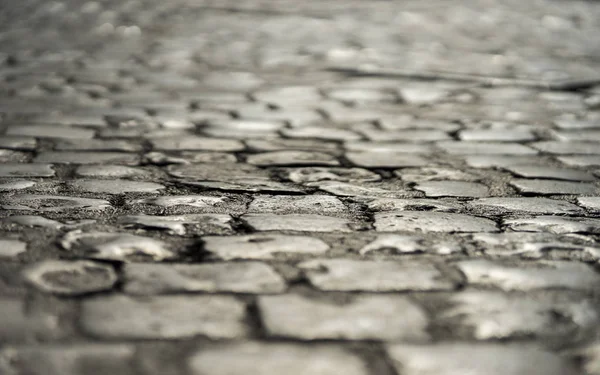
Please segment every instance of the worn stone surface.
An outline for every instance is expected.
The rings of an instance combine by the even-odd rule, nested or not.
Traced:
[[[52,165],[48,164],[34,164],[12,163],[2,163],[0,166],[0,177],[51,177],[55,175],[55,171],[52,169]]]
[[[428,181],[419,183],[415,187],[416,190],[423,191],[427,197],[483,197],[488,196],[488,189],[485,185],[473,182],[455,181]]]
[[[349,226],[350,222],[348,220],[330,216],[326,216],[314,214],[287,214],[283,215],[267,214],[246,214],[241,217],[249,226],[258,231],[273,231],[277,230],[290,231],[325,232],[348,232],[351,230]]]
[[[26,194],[12,196],[6,199],[6,203],[2,205],[2,209],[11,210],[40,211],[57,212],[69,210],[79,210],[100,211],[111,207],[110,203],[106,200],[100,199],[85,198],[56,195]]]
[[[581,217],[571,217],[551,216],[547,215],[545,216],[539,216],[531,218],[522,218],[505,220],[505,223],[509,228],[515,231],[530,232],[547,232],[560,234],[565,233],[600,233],[600,219]]]
[[[523,193],[532,193],[545,195],[558,194],[581,194],[592,195],[597,193],[598,189],[594,184],[588,183],[555,180],[521,179],[512,179],[511,184]]]
[[[83,165],[76,168],[75,173],[79,176],[85,177],[104,178],[118,178],[139,177],[143,177],[148,175],[144,170],[120,165]]]
[[[189,227],[191,228],[198,227],[204,232],[229,232],[231,229],[231,216],[223,214],[189,214],[185,215],[156,216],[148,215],[141,215],[121,216],[118,220],[119,223],[128,228],[138,228],[160,230],[165,230],[172,234],[183,235],[187,233]]]
[[[375,214],[375,230],[382,232],[404,231],[421,232],[494,232],[498,230],[495,223],[488,219],[461,214],[437,212],[413,211],[393,211]]]
[[[263,166],[298,166],[315,165],[334,166],[339,165],[339,163],[334,156],[325,153],[301,151],[277,151],[275,152],[271,152],[252,155],[248,155],[247,162],[252,165]]]
[[[286,196],[282,195],[266,196],[261,195],[255,196],[248,208],[248,213],[269,213],[282,214],[289,213],[314,214],[324,214],[329,215],[342,214],[346,212],[346,207],[338,198],[324,195],[300,196]]]
[[[515,211],[517,212],[521,211],[529,213],[540,214],[574,214],[581,213],[581,209],[577,206],[566,201],[534,197],[520,197],[512,198],[485,198],[472,201],[468,204],[478,207],[493,208],[500,208],[511,212]]]
[[[108,163],[113,164],[136,165],[139,163],[139,158],[136,154],[120,152],[95,152],[73,151],[46,151],[38,154],[33,161],[36,163],[47,163],[70,164],[91,164]]]
[[[389,168],[412,167],[429,165],[427,159],[421,156],[404,153],[369,152],[348,152],[345,156],[355,166],[366,168]]]
[[[4,259],[8,259],[13,258],[26,251],[28,245],[24,242],[16,239],[0,238],[0,258]]]
[[[566,168],[546,167],[542,167],[535,165],[515,165],[506,167],[504,168],[520,177],[533,178],[546,178],[562,180],[579,181],[595,181],[595,177],[587,172],[579,170]]]
[[[128,193],[157,193],[165,188],[163,185],[151,182],[134,181],[114,179],[115,180],[96,180],[91,179],[87,180],[77,180],[70,183],[73,189],[84,192],[95,193],[119,194]]]

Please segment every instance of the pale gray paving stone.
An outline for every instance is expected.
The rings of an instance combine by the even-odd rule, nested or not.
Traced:
[[[235,138],[241,139],[250,138],[262,138],[269,135],[275,135],[277,131],[285,127],[285,122],[281,121],[267,120],[252,120],[237,119],[233,120],[218,120],[209,121],[208,124],[199,128],[200,132],[206,135],[214,137]]]
[[[444,255],[450,254],[462,251],[461,247],[458,242],[451,240],[440,241],[429,244],[425,244],[425,238],[416,236],[390,234],[388,235],[380,235],[373,241],[363,247],[359,250],[359,254],[363,255],[380,251],[388,251],[392,250],[397,254],[404,254],[428,252]]]
[[[404,375],[457,375],[461,374],[480,375],[572,375],[579,374],[574,366],[562,358],[552,353],[544,351],[534,346],[519,343],[513,344],[447,342],[430,345],[412,345],[400,343],[388,345],[387,352],[390,357],[395,368]]]
[[[446,279],[438,269],[431,264],[423,263],[388,261],[375,261],[340,259],[322,259],[303,262],[298,265],[313,286],[320,290],[327,291],[350,291],[377,292],[412,291],[452,290],[455,286],[451,280]]]
[[[517,143],[504,142],[478,142],[456,141],[444,141],[435,143],[437,146],[446,152],[453,155],[534,155],[539,151]]]
[[[14,163],[0,163],[0,177],[51,177],[55,175],[55,172],[52,168],[52,164],[36,164]]]
[[[16,239],[4,238],[0,238],[0,259],[9,259],[14,258],[20,254],[25,252],[27,249],[27,243]]]
[[[95,134],[96,130],[81,127],[58,125],[12,125],[7,128],[5,135],[41,138],[53,138],[76,139],[92,139]]]
[[[233,154],[221,152],[204,152],[184,151],[179,153],[180,157],[188,163],[236,163],[238,158]]]
[[[417,184],[414,189],[424,192],[427,197],[484,197],[489,196],[488,187],[480,183],[461,181],[425,181]]]
[[[579,119],[560,118],[553,121],[554,125],[558,128],[562,130],[576,130],[589,129],[600,128],[600,122],[591,120]]]
[[[21,190],[29,188],[34,186],[37,184],[35,181],[23,180],[11,180],[7,181],[0,181],[0,192],[2,191]]]
[[[312,86],[285,86],[281,87],[264,88],[252,93],[252,97],[258,101],[285,106],[289,105],[310,104],[323,100],[322,96],[317,88]]]
[[[485,198],[472,201],[468,204],[476,207],[495,208],[500,208],[509,211],[521,211],[536,214],[580,214],[583,212],[580,207],[566,201],[535,197],[493,197],[491,198]]]
[[[245,317],[246,306],[241,302],[230,296],[152,296],[136,298],[118,294],[83,300],[80,320],[80,324],[84,332],[92,336],[107,339],[176,339],[189,338],[200,335],[216,339],[232,339],[245,337],[247,333],[247,329],[243,321]]]
[[[382,117],[383,114],[381,110],[376,108],[354,107],[349,107],[341,104],[341,103],[333,101],[322,101],[318,103],[319,109],[325,113],[330,120],[336,123],[352,123],[377,120]]]
[[[135,177],[148,177],[150,173],[142,169],[120,165],[106,165],[98,164],[96,165],[82,165],[77,167],[75,171],[76,175],[84,177],[116,178]]]
[[[8,346],[0,351],[0,372],[4,363],[8,366],[3,374],[8,375],[26,374],[33,375],[63,375],[68,374],[79,375],[91,371],[95,374],[100,375],[118,374],[123,375],[135,375],[134,366],[135,347],[130,344],[114,343],[116,344],[81,343],[73,345],[64,344],[54,345]]]
[[[189,134],[184,135],[175,137],[156,138],[150,139],[153,149],[164,151],[182,151],[186,150],[197,151],[203,150],[208,151],[231,152],[244,150],[245,146],[239,140],[200,137]]]
[[[213,89],[220,89],[216,91],[234,92],[239,91],[245,92],[249,90],[256,89],[264,84],[265,81],[257,75],[253,73],[244,71],[212,71],[202,79],[202,83]]]
[[[448,133],[460,130],[462,126],[460,124],[442,120],[434,119],[428,119],[424,118],[420,119],[413,116],[404,114],[388,115],[384,114],[383,117],[378,118],[377,123],[379,127],[385,130],[416,129],[436,129]]]
[[[64,223],[64,224],[56,220],[52,220],[41,216],[31,215],[15,215],[7,217],[4,221],[12,224],[16,224],[26,226],[34,227],[47,228],[55,230],[59,230],[63,228],[76,228],[76,227],[95,223],[95,220],[68,221]]]
[[[301,127],[310,126],[320,122],[324,119],[314,108],[292,107],[288,107],[272,109],[261,106],[262,107],[254,106],[236,106],[234,110],[236,117],[243,119],[268,120],[273,121],[280,121],[288,124],[293,127]]]
[[[225,196],[219,197],[215,196],[195,195],[173,195],[171,196],[163,196],[147,198],[133,201],[133,203],[140,203],[163,207],[186,206],[200,208],[208,208],[224,203],[229,199]]]
[[[248,213],[264,213],[283,214],[290,213],[334,215],[347,213],[347,209],[343,203],[336,197],[321,195],[293,196],[277,195],[268,196],[260,195],[256,195],[248,207]]]
[[[462,214],[440,212],[418,211],[390,211],[375,214],[375,229],[380,232],[410,231],[417,232],[493,232],[499,231],[495,223],[488,219]]]
[[[479,259],[463,261],[455,263],[466,277],[469,284],[474,285],[494,286],[506,291],[515,290],[525,291],[539,289],[557,288],[564,289],[587,290],[591,291],[600,287],[600,275],[586,264],[567,261],[542,261],[523,263],[519,266],[506,265],[502,263]]]
[[[55,338],[60,335],[59,318],[57,314],[44,311],[32,311],[26,306],[26,302],[22,298],[14,297],[0,296],[0,313],[3,323],[0,327],[0,340],[3,344],[35,342],[41,337]]]
[[[215,231],[231,231],[231,216],[226,214],[186,214],[184,215],[170,215],[164,216],[142,215],[132,215],[122,216],[118,218],[117,222],[126,228],[159,229],[166,230],[169,234],[186,235],[188,226],[198,226],[210,232]]]
[[[34,163],[48,163],[71,164],[114,164],[135,165],[139,164],[139,156],[136,154],[120,152],[95,152],[73,151],[42,151],[33,160]]]
[[[283,215],[269,214],[246,214],[241,217],[250,227],[257,231],[296,231],[319,232],[351,232],[350,226],[351,222],[345,219],[329,216],[314,214],[287,214]]]
[[[600,210],[600,197],[578,197],[577,200],[578,200],[578,204],[582,206],[587,209],[594,210]]]
[[[305,126],[305,127],[286,129],[282,129],[281,133],[284,137],[291,138],[301,138],[318,139],[336,141],[353,141],[362,139],[362,136],[350,130],[335,128],[325,128],[321,126]]]
[[[245,144],[252,150],[263,152],[268,151],[276,151],[299,150],[309,151],[328,152],[335,153],[338,149],[337,143],[320,140],[274,138],[269,139],[248,139],[244,140]]]
[[[491,340],[515,338],[532,335],[538,338],[562,336],[572,338],[577,337],[578,332],[593,329],[600,322],[600,317],[596,308],[590,300],[548,293],[532,295],[514,294],[509,294],[497,291],[467,291],[453,294],[448,300],[454,306],[441,312],[441,319],[454,322],[449,324],[472,330],[472,336],[478,340]]]
[[[587,172],[580,170],[567,168],[553,167],[544,167],[537,165],[514,165],[505,167],[503,168],[521,177],[532,178],[546,178],[562,180],[581,181],[595,181],[595,177]]]
[[[426,166],[430,164],[430,163],[427,159],[420,155],[394,152],[395,153],[381,152],[346,152],[345,157],[355,166],[367,168],[388,168],[415,167]]]
[[[554,154],[565,155],[573,154],[588,155],[600,155],[600,142],[571,142],[549,141],[542,142],[536,142],[529,145],[541,151]]]
[[[80,139],[76,140],[70,139],[68,140],[60,140],[55,142],[54,150],[61,151],[106,151],[129,152],[140,152],[143,148],[141,144],[133,142],[129,140],[105,139]]]
[[[220,293],[224,292],[261,294],[282,293],[286,288],[286,284],[282,277],[269,266],[263,263],[253,262],[237,263],[183,264],[169,264],[135,263],[126,264],[123,269],[124,285],[124,291],[129,294],[138,295],[168,294],[186,292],[199,292]]]
[[[0,149],[7,149],[20,150],[31,151],[35,150],[37,146],[37,142],[34,137],[24,136],[7,136],[3,135],[0,139]]]
[[[394,102],[398,101],[398,97],[392,92],[381,90],[362,88],[339,88],[326,91],[326,96],[331,99],[338,100],[342,102],[356,103],[369,102]]]
[[[304,340],[318,340],[322,339],[341,340],[398,340],[419,341],[428,340],[428,335],[426,331],[428,320],[423,310],[403,296],[373,295],[365,295],[357,296],[347,303],[337,305],[330,302],[323,302],[292,294],[272,296],[260,296],[258,300],[258,307],[262,321],[268,335],[274,337],[281,337]]]
[[[328,251],[330,247],[320,239],[306,236],[294,236],[275,234],[252,234],[254,235],[234,236],[206,236],[202,237],[204,244],[203,249],[215,257],[222,260],[245,259],[272,259],[274,254],[305,255],[316,255],[323,254]]]
[[[316,182],[307,183],[306,186],[315,187],[323,191],[328,192],[337,196],[364,197],[368,198],[381,197],[396,198],[402,196],[406,196],[410,192],[398,188],[393,190],[382,189],[373,184],[354,184],[337,181],[320,181]]]
[[[415,129],[395,130],[393,131],[387,130],[369,129],[365,129],[360,132],[369,140],[382,142],[389,141],[414,142],[424,142],[445,141],[450,140],[453,138],[444,131],[435,129]]]
[[[476,181],[480,179],[479,177],[471,173],[465,172],[458,169],[442,167],[426,167],[422,168],[406,168],[393,171],[395,175],[405,181],[414,182],[433,181],[438,180],[465,181]]]
[[[462,130],[459,134],[460,139],[466,141],[477,141],[506,142],[521,142],[534,141],[538,138],[530,130],[512,129],[470,129],[466,130]]]
[[[469,155],[464,158],[465,162],[469,167],[478,168],[492,168],[494,167],[503,168],[515,165],[520,165],[524,164],[531,165],[538,165],[545,168],[547,163],[543,159],[536,156],[520,156],[498,155]]]
[[[433,104],[442,101],[446,99],[450,96],[450,92],[446,89],[433,86],[418,86],[416,87],[402,87],[398,89],[398,92],[403,101],[408,104],[414,105],[418,105]]]
[[[30,154],[26,152],[16,151],[14,150],[0,149],[0,163],[27,163],[30,159]]]
[[[85,198],[65,196],[36,194],[22,194],[20,195],[14,195],[6,199],[6,203],[2,204],[2,208],[8,210],[17,210],[58,212],[76,209],[89,210],[103,210],[111,207],[110,203],[106,200],[100,199]]]
[[[559,141],[566,142],[572,142],[587,141],[600,142],[600,130],[590,130],[568,131],[559,131],[553,130],[551,133],[552,136]]]
[[[425,154],[433,152],[433,148],[430,144],[424,143],[386,142],[377,142],[356,141],[352,142],[344,142],[344,150],[355,152],[372,152],[395,153],[412,153]]]
[[[535,179],[512,179],[509,183],[522,193],[528,193],[545,194],[549,195],[554,194],[594,194],[598,193],[598,189],[595,184],[591,183],[574,182],[557,180]]]
[[[323,167],[303,167],[299,168],[289,168],[285,170],[288,179],[296,183],[306,183],[324,181],[357,182],[373,182],[381,180],[381,176],[373,172],[360,168]]]
[[[87,258],[102,260],[123,261],[128,261],[130,257],[138,257],[142,256],[148,258],[158,261],[174,257],[174,253],[168,248],[167,244],[162,241],[147,237],[134,235],[126,233],[94,232],[83,232],[80,230],[75,230],[65,234],[60,241],[60,245],[66,250],[74,252],[83,252]]]
[[[76,180],[68,183],[69,186],[78,191],[93,193],[122,194],[127,193],[152,193],[156,194],[165,188],[165,186],[154,182],[139,181],[135,181],[120,179],[100,180],[102,179],[88,179],[84,180]]]
[[[369,371],[363,361],[357,356],[337,346],[322,344],[305,345],[290,343],[270,343],[250,341],[212,348],[204,347],[189,358],[188,363],[190,375],[221,375],[244,374],[251,368],[253,375],[271,375],[276,374],[299,375],[332,375],[336,374],[355,375],[368,375]]]
[[[571,350],[569,354],[573,354],[577,357],[582,359],[582,366],[586,374],[593,375],[600,375],[600,343],[597,339],[595,341],[581,347]]]
[[[38,289],[51,293],[62,295],[71,296],[83,295],[89,293],[110,290],[117,281],[117,275],[113,267],[102,263],[87,261],[71,261],[49,260],[33,264],[23,271],[23,276],[27,281]]]
[[[600,219],[581,217],[566,217],[545,215],[547,216],[539,216],[531,218],[506,219],[503,223],[508,226],[511,230],[521,232],[548,232],[557,234],[580,233],[600,233]]]
[[[462,205],[458,202],[449,202],[436,199],[412,199],[378,198],[367,201],[368,208],[374,211],[409,211],[417,209],[425,209],[438,212],[453,212],[461,209]]]
[[[560,156],[556,158],[564,164],[571,166],[583,167],[592,166],[600,166],[600,155],[577,155],[573,156]]]
[[[252,165],[263,166],[337,166],[339,163],[335,156],[328,154],[319,152],[299,151],[273,151],[275,152],[270,152],[248,155],[247,162]]]

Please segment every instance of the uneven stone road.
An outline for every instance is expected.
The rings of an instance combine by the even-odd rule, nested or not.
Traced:
[[[0,4],[0,374],[39,375],[318,375],[600,375],[600,351],[600,2],[591,1],[510,0],[422,1],[212,1],[208,0],[53,2],[30,0]]]

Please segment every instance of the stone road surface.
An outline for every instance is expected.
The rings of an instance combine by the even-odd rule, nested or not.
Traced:
[[[0,6],[0,374],[15,375],[339,375],[600,375],[600,3],[596,1],[498,0],[437,1],[147,0],[57,1],[27,0]]]

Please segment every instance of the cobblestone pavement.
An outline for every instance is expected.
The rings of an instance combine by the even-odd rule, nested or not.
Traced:
[[[0,374],[55,375],[272,375],[458,375],[600,375],[600,43],[600,2],[546,0],[389,1],[204,0],[58,1],[24,0],[18,4],[0,3]]]

